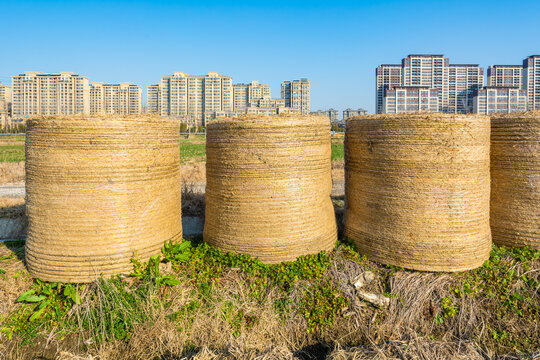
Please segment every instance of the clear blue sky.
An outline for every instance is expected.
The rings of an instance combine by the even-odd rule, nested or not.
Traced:
[[[0,23],[3,34],[0,50],[0,82],[11,84],[11,76],[26,71],[58,72],[71,71],[87,76],[92,80],[112,83],[133,82],[145,87],[158,82],[161,77],[179,71],[191,74],[201,74],[213,71],[232,76],[234,82],[246,82],[256,79],[271,86],[273,97],[279,97],[281,81],[306,77],[311,81],[311,110],[333,107],[338,109],[364,107],[373,113],[375,94],[375,67],[382,63],[397,63],[409,53],[440,53],[449,57],[451,63],[478,63],[485,67],[491,64],[520,64],[526,56],[540,53],[540,1],[378,1],[194,1],[36,1],[0,0]]]

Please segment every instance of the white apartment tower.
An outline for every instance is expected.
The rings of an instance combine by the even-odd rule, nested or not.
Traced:
[[[216,112],[233,112],[233,100],[232,81],[231,77],[219,75],[218,73],[211,72],[206,75],[195,76],[186,74],[181,72],[175,72],[173,75],[162,77],[159,87],[159,112],[161,116],[169,116],[183,118],[197,121],[205,126],[206,120],[214,118]]]
[[[376,113],[382,113],[383,105],[383,101],[384,95],[386,90],[398,86],[402,86],[402,66],[397,64],[382,64],[376,68]]]
[[[427,86],[400,86],[385,90],[382,113],[397,113],[416,112],[420,111],[425,112],[438,112],[440,97],[438,91],[440,90]]]
[[[13,117],[18,118],[34,115],[59,115],[90,114],[90,99],[89,97],[90,89],[88,78],[80,76],[74,73],[67,72],[63,72],[59,74],[46,74],[35,72],[26,72],[12,78],[12,109]]]
[[[487,70],[487,86],[508,87],[515,87],[521,89],[523,88],[523,66],[519,65],[490,65]]]
[[[90,114],[140,114],[142,111],[142,87],[129,83],[111,84],[95,82],[91,84],[90,93]]]
[[[247,84],[241,84],[243,83],[233,85],[233,108],[235,112],[241,113],[245,113],[250,106],[254,106],[252,103],[262,99],[270,99],[271,97],[270,87],[268,85],[259,83],[256,79]]]
[[[11,89],[9,86],[5,85],[3,85],[0,81],[0,101],[4,101],[7,103],[11,103]]]
[[[449,108],[449,59],[441,55],[409,55],[402,60],[402,86],[425,86],[437,89],[439,94],[439,109],[443,112],[448,112]]]
[[[527,109],[527,93],[525,90],[513,87],[487,86],[483,88],[475,91],[473,103],[473,112],[477,114],[511,113],[515,112],[526,111]]]
[[[343,120],[346,120],[351,117],[361,115],[366,115],[368,114],[367,110],[361,108],[357,109],[352,109],[348,108],[345,110],[343,110]],[[381,113],[382,111],[382,106],[381,108]]]
[[[310,110],[310,84],[308,79],[303,78],[303,79],[282,82],[281,87],[281,98],[285,100],[285,105],[286,107],[299,110],[303,114],[309,114]]]
[[[147,87],[147,112],[150,113],[156,113],[156,114],[160,112],[160,89],[159,85],[152,85]]]
[[[464,114],[473,112],[473,102],[474,92],[482,87],[484,83],[484,69],[477,64],[450,64],[448,67],[449,78],[448,76],[448,94],[449,96],[447,113],[460,113]]]
[[[337,122],[338,120],[339,113],[338,110],[331,108],[332,109],[324,110],[320,110],[313,112],[310,113],[313,115],[319,115],[324,116],[329,118],[330,122]]]
[[[0,121],[3,127],[6,125],[8,120],[11,116],[11,87],[4,85],[0,82]]]
[[[528,101],[528,110],[540,110],[540,55],[532,55],[523,60],[523,89],[527,91]]]

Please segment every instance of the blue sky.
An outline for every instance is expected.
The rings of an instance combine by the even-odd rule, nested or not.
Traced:
[[[233,77],[233,82],[248,82],[254,79],[271,85],[273,97],[279,97],[281,81],[306,77],[311,81],[311,110],[333,107],[339,109],[363,107],[373,113],[375,97],[375,67],[382,63],[398,63],[409,53],[435,53],[447,55],[452,63],[478,63],[485,67],[491,64],[520,64],[526,56],[540,53],[540,1],[367,1],[138,1],[0,1],[0,24],[4,35],[0,52],[0,81],[10,85],[12,75],[28,71],[56,72],[73,71],[97,81],[113,83],[132,82],[145,87],[158,82],[161,77],[178,70],[190,74],[203,74],[213,70]]]

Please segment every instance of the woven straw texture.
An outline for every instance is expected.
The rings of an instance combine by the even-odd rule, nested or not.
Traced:
[[[491,247],[491,240],[489,224],[489,146],[490,126],[488,117],[418,113],[414,114],[380,115],[355,118],[347,122],[345,145],[346,195],[346,214],[345,235],[354,241],[359,251],[377,262],[413,269],[429,271],[460,271],[478,267],[488,258]]]
[[[336,225],[331,200],[331,155],[330,122],[322,116],[296,116],[256,117],[248,116],[238,119],[221,119],[210,123],[207,128],[207,175],[204,238],[207,242],[226,251],[245,253],[258,258],[264,263],[275,263],[294,260],[299,256],[332,249],[337,239]]]
[[[181,192],[179,158],[179,125],[177,121],[149,116],[126,117],[118,116],[78,117],[43,117],[29,120],[26,138],[26,208],[29,222],[26,249],[27,266],[32,275],[47,281],[82,282],[92,281],[100,275],[106,276],[133,270],[129,259],[136,254],[143,260],[159,252],[165,240],[181,238]]]
[[[510,246],[524,246],[528,245],[540,249],[540,111],[526,113],[512,114],[492,117],[491,150],[491,224],[493,240],[496,244]]]

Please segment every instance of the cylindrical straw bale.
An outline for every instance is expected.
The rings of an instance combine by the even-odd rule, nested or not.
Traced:
[[[165,241],[181,239],[181,192],[179,158],[179,123],[175,120],[149,116],[111,116],[44,117],[28,120],[26,140],[26,207],[28,218],[28,232],[26,244],[26,260],[29,271],[34,276],[48,281],[73,282],[88,282],[100,277],[132,270],[131,257],[136,256],[143,260],[159,252]]]
[[[530,246],[540,249],[540,111],[533,112],[493,116],[491,124],[491,218],[490,218],[493,240],[496,244],[510,246]]]
[[[294,115],[270,117],[247,116],[239,119],[221,119],[211,122],[207,127],[207,174],[204,240],[222,250],[248,254],[266,263],[275,263],[294,260],[299,256],[332,249],[337,239],[336,226],[331,199],[331,155],[330,122],[323,117]]]
[[[488,258],[491,247],[491,238],[489,224],[489,194],[490,190],[489,159],[490,126],[488,117],[417,113],[413,114],[379,115],[355,118],[347,122],[345,145],[346,191],[346,212],[345,235],[354,241],[359,251],[377,262],[413,269],[429,271],[460,271],[478,267]]]

